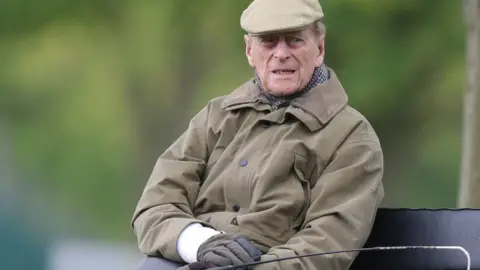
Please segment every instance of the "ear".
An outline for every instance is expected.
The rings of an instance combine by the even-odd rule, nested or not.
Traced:
[[[318,52],[315,63],[316,67],[319,67],[323,63],[325,54],[325,34],[323,34],[319,37],[318,46]]]
[[[249,65],[253,68],[255,67],[254,64],[253,58],[251,54],[252,44],[253,41],[251,37],[247,34],[248,35],[244,35],[244,37],[246,48],[246,52],[245,50],[246,55]]]

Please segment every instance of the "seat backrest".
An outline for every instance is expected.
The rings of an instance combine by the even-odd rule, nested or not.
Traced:
[[[471,269],[480,270],[480,209],[401,209],[381,208],[378,212],[370,237],[364,247],[389,246],[462,246],[471,254]],[[392,270],[399,269],[448,270],[466,269],[467,262],[464,254],[458,250],[420,250],[394,250],[361,252],[350,269],[357,270],[387,269]]]

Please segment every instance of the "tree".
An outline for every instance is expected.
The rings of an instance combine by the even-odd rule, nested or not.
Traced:
[[[478,195],[480,191],[480,95],[480,0],[465,0],[465,12],[467,23],[467,58],[468,86],[465,96],[464,105],[464,119],[463,150],[459,202],[459,207],[480,207],[480,196]]]

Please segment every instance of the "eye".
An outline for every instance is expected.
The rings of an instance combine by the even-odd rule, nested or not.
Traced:
[[[286,37],[286,41],[288,45],[289,46],[294,48],[299,47],[304,43],[304,39],[300,37],[296,36],[288,36],[290,37]]]
[[[260,42],[262,45],[263,46],[267,47],[271,47],[275,46],[278,40],[278,38],[274,36],[264,36],[260,38]]]
[[[298,44],[304,41],[303,40],[302,38],[293,36],[294,37],[288,37],[287,39],[289,44]]]

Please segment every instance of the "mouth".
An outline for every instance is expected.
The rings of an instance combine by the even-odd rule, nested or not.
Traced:
[[[274,74],[279,75],[290,75],[296,72],[294,71],[296,70],[290,69],[276,69],[272,71]]]

